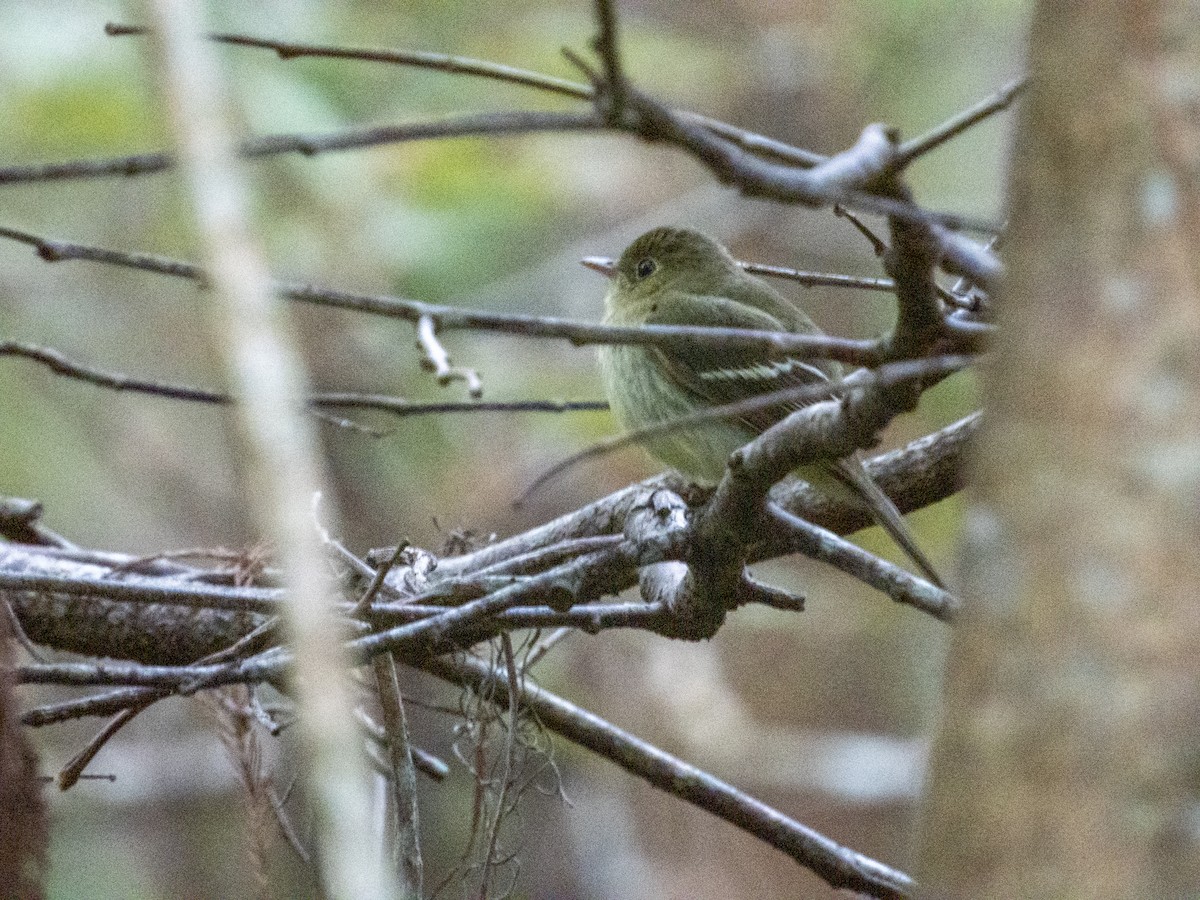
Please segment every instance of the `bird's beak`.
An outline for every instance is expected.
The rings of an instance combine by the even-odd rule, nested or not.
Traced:
[[[604,257],[586,257],[579,261],[582,265],[603,275],[610,278],[614,276],[616,271],[616,262],[612,259]]]

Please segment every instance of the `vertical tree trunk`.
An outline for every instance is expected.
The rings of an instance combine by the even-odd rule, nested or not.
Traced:
[[[0,609],[0,897],[16,900],[39,900],[44,896],[43,881],[49,835],[43,788],[38,779],[38,761],[20,724],[20,708],[12,689],[14,680],[5,669],[14,664],[15,655],[8,616]]]
[[[1041,0],[1035,14],[1030,48],[1032,84],[1018,127],[1011,188],[1010,274],[1000,312],[1004,335],[989,374],[986,433],[979,447],[977,491],[969,525],[965,588],[971,609],[954,636],[941,732],[935,743],[922,843],[921,879],[931,897],[976,898],[1105,897],[1168,898],[1200,896],[1200,535],[1200,14],[1182,0]]]

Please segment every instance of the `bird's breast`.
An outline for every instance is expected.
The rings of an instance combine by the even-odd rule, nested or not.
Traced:
[[[614,415],[625,430],[633,430],[679,418],[694,412],[702,406],[698,400],[671,381],[659,362],[656,351],[636,345],[610,345],[599,349],[600,370]],[[640,442],[656,458],[698,482],[711,484],[719,481],[724,472],[729,454],[753,438],[753,433],[745,427],[726,421],[715,421],[707,424],[649,436]]]

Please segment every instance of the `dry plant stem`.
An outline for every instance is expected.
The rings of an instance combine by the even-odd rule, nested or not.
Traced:
[[[493,816],[488,826],[486,848],[480,880],[479,900],[487,900],[492,867],[496,862],[496,854],[500,830],[506,811],[507,796],[510,786],[521,698],[520,681],[510,635],[504,632],[500,637],[508,689],[507,700],[509,718],[502,755],[502,767]]]
[[[168,108],[209,265],[209,282],[221,320],[214,324],[214,336],[223,350],[240,398],[241,441],[257,518],[277,547],[290,602],[284,606],[295,658],[294,678],[301,739],[311,791],[325,890],[334,898],[398,896],[398,890],[380,854],[372,851],[366,768],[354,738],[345,659],[336,632],[331,604],[334,588],[323,567],[320,544],[309,522],[309,499],[321,489],[313,439],[299,413],[306,393],[300,360],[287,342],[266,270],[246,225],[241,199],[246,193],[235,169],[233,149],[225,125],[216,63],[200,37],[201,25],[195,6],[183,0],[155,0],[150,6],[158,33],[155,43]]]
[[[287,843],[305,865],[311,865],[312,861],[310,852],[303,844],[292,823],[285,806],[286,800],[280,797],[273,784],[268,789],[268,795],[281,833]]]
[[[527,681],[520,684],[521,703],[543,726],[611,761],[654,786],[726,820],[792,857],[836,888],[844,888],[874,897],[896,900],[912,896],[914,885],[909,876],[841,845],[708,774],[668,754],[579,707]],[[450,682],[481,690],[486,686],[498,704],[509,702],[511,690],[506,675],[471,657],[439,657],[422,661],[418,667]]]
[[[372,661],[386,741],[394,836],[392,847],[393,863],[406,896],[423,897],[423,865],[419,839],[419,815],[417,801],[415,768],[405,711],[396,672],[396,662],[392,654],[379,654]]]

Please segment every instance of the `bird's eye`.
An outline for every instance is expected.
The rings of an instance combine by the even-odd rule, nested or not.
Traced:
[[[657,267],[656,262],[650,258],[643,258],[637,263],[636,270],[636,274],[639,279],[644,279],[653,274]]]

